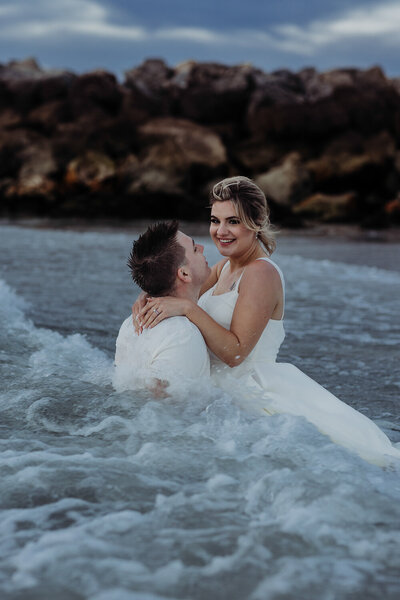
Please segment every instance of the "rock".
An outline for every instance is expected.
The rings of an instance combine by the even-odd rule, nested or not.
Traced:
[[[396,92],[400,95],[400,77],[396,77],[391,80],[391,82],[390,82]]]
[[[67,98],[68,92],[77,76],[68,71],[58,70],[43,71],[34,59],[28,59],[25,61],[12,61],[6,65],[0,65],[0,94],[4,99],[0,104],[7,104],[24,113],[41,104],[44,103]]]
[[[327,146],[325,155],[306,163],[306,167],[312,176],[314,184],[318,189],[328,191],[334,186],[336,190],[349,188],[354,186],[361,190],[367,190],[371,188],[382,187],[383,179],[394,169],[396,145],[394,139],[385,131],[377,135],[364,139],[360,136],[351,136],[345,139],[343,137]]]
[[[400,193],[396,198],[388,202],[384,205],[384,211],[389,218],[390,222],[398,224],[400,224]]]
[[[146,167],[135,155],[131,154],[119,165],[117,172],[119,180],[125,193],[135,196],[142,196],[158,194],[165,196],[184,196],[184,191],[180,186],[179,177],[174,177],[171,172],[164,170],[162,165],[158,168],[149,164]]]
[[[183,197],[185,192],[184,192],[177,177],[171,177],[171,174],[163,170],[149,167],[147,170],[141,170],[136,173],[131,183],[126,190],[130,195],[149,196],[159,195],[162,197],[168,196],[173,197]]]
[[[200,218],[204,211],[204,198],[199,199],[199,183],[209,176],[224,175],[226,167],[226,151],[219,137],[209,129],[186,120],[165,117],[153,119],[144,124],[138,131],[141,148],[138,165],[132,163],[130,175],[125,178],[124,192],[135,197],[136,216],[152,217],[152,213],[164,218],[173,216],[183,218]]]
[[[120,160],[132,152],[137,152],[137,141],[136,126],[124,113],[115,117],[94,111],[81,115],[79,119],[69,122],[59,123],[52,137],[54,150],[57,160],[66,165],[73,159],[89,150],[108,155],[113,160]]]
[[[357,213],[357,199],[354,191],[339,195],[330,195],[318,193],[312,195],[293,207],[293,212],[301,217],[308,218],[324,222],[346,222],[353,221]]]
[[[133,104],[138,108],[146,111],[150,115],[164,115],[169,114],[173,103],[173,99],[170,94],[170,81],[174,72],[162,59],[150,59],[145,61],[140,66],[125,72],[125,86],[130,90]]]
[[[92,151],[88,151],[83,155],[76,158],[69,163],[67,169],[65,176],[65,182],[69,187],[84,186],[93,191],[98,190],[104,181],[113,177],[116,173],[116,167],[114,161],[104,154]]]
[[[160,165],[173,171],[180,171],[192,166],[202,167],[205,172],[212,172],[222,168],[227,162],[226,150],[220,138],[211,130],[203,126],[195,124],[187,120],[171,118],[157,118],[148,122],[138,129],[139,138],[147,149],[144,158],[144,164]]]
[[[302,211],[295,213],[291,209],[314,195],[341,197],[353,189],[358,199],[357,218],[364,223],[380,219],[382,224],[389,223],[396,213],[391,204],[400,189],[400,79],[389,80],[378,66],[368,70],[336,69],[322,74],[311,68],[295,73],[282,69],[268,74],[250,65],[227,66],[215,63],[197,63],[190,61],[171,68],[161,60],[153,59],[126,73],[125,84],[120,84],[113,75],[104,71],[76,75],[67,71],[44,70],[32,59],[0,65],[0,198],[17,210],[65,211],[92,214],[121,214],[155,216],[173,211],[176,216],[199,217],[205,201],[204,188],[208,182],[238,173],[255,178],[270,198],[273,218],[292,225],[300,223]],[[344,206],[336,200],[336,208]]]
[[[66,101],[60,100],[55,100],[40,105],[31,110],[24,120],[24,124],[31,127],[47,136],[53,134],[56,130],[60,123],[66,122],[69,120],[70,116],[68,105]]]
[[[139,164],[134,160],[124,167],[124,193],[135,197],[136,216],[151,217],[153,213],[164,218],[174,216],[182,218],[200,218],[204,203],[204,197],[200,200],[198,190],[199,183],[209,176],[224,175],[226,166],[226,154],[225,149],[219,137],[209,129],[186,120],[165,117],[153,119],[140,127],[138,132],[140,144]]]
[[[19,172],[25,161],[29,161],[30,157],[37,147],[44,143],[43,138],[33,131],[19,128],[15,129],[10,128],[10,130],[2,131],[0,137],[0,177],[11,177],[16,185]]]
[[[394,159],[394,165],[397,172],[398,173],[400,174],[400,150],[396,151]]]
[[[383,129],[400,129],[400,119],[395,116],[400,114],[400,98],[394,87],[386,78],[380,68],[376,67],[365,71],[354,69],[339,69],[325,73],[318,73],[313,69],[305,69],[297,75],[301,82],[297,87],[293,84],[291,88],[287,85],[283,86],[279,80],[266,81],[265,85],[255,89],[249,107],[247,118],[249,130],[254,134],[263,134],[265,139],[277,139],[302,137],[306,139],[322,139],[333,134],[337,134],[346,129],[354,129],[369,135]]]
[[[215,63],[197,63],[190,61],[176,66],[175,75],[171,78],[170,85],[174,88],[177,99],[177,109],[182,116],[197,122],[209,124],[231,120],[243,121],[244,115],[249,98],[251,83],[251,74],[256,70],[249,65],[242,65],[230,67]]]
[[[347,91],[362,87],[365,88],[372,87],[374,90],[376,87],[383,88],[387,87],[388,82],[382,70],[378,67],[374,67],[364,71],[352,68],[342,69],[336,69],[322,73],[318,73],[315,69],[304,69],[299,72],[299,76],[303,83],[307,100],[314,103],[331,96],[337,91]]]
[[[300,107],[304,102],[304,90],[300,78],[296,76],[290,77],[287,71],[279,71],[274,74],[261,73],[253,76],[254,87],[248,107],[246,118],[246,123],[251,134],[256,137],[261,135],[265,138],[281,136],[284,131],[285,137],[294,133],[302,122],[303,114],[299,113]]]
[[[42,141],[38,140],[34,143],[26,146],[20,151],[18,156],[21,166],[17,176],[12,179],[6,180],[7,184],[3,186],[3,193],[6,198],[13,199],[13,203],[22,201],[23,208],[25,204],[24,199],[35,198],[41,198],[47,202],[51,202],[54,197],[54,192],[56,188],[56,183],[54,177],[57,173],[58,168],[48,141]]]
[[[279,162],[283,158],[281,149],[275,144],[252,139],[249,139],[239,143],[229,148],[231,154],[234,158],[236,164],[240,165],[240,170],[245,170],[246,173],[258,173],[266,171]]]
[[[0,130],[12,130],[16,128],[22,124],[20,114],[12,108],[5,108],[0,111]]]
[[[19,172],[17,190],[18,195],[35,195],[48,196],[54,190],[55,184],[51,177],[57,173],[57,166],[50,145],[45,142],[36,146],[29,146],[23,154],[23,164]]]
[[[280,205],[288,206],[294,204],[308,192],[310,188],[310,179],[307,171],[302,164],[300,155],[297,153],[292,153],[287,155],[282,164],[269,170],[267,173],[257,176],[255,179],[256,184],[263,190],[267,198]]]
[[[123,94],[114,75],[102,70],[92,72],[82,75],[75,80],[72,85],[69,92],[69,101],[73,117],[78,119],[82,114],[86,114],[94,111],[98,113],[105,113],[109,115],[117,115],[122,105]]]

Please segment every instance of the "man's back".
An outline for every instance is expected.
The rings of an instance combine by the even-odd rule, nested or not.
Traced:
[[[116,344],[114,384],[117,390],[137,388],[141,381],[154,379],[170,381],[179,378],[208,378],[210,372],[208,352],[203,338],[199,330],[185,317],[174,317],[166,319],[152,329],[144,330],[140,336],[136,335],[133,324],[131,315],[123,323],[120,329]]]

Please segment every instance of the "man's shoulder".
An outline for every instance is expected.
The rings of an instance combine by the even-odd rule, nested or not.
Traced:
[[[172,335],[175,339],[179,338],[182,342],[186,340],[192,340],[198,338],[203,341],[203,338],[199,330],[190,320],[183,316],[178,316],[165,319],[162,321],[152,329],[147,331],[153,335],[158,337],[161,336],[166,338]]]
[[[118,337],[120,338],[133,335],[133,336],[137,337],[135,331],[133,324],[133,319],[131,314],[130,316],[125,319],[121,325],[119,331]]]
[[[144,330],[143,334],[138,336],[135,331],[133,324],[132,316],[128,316],[123,322],[120,328],[118,337],[119,341],[135,339],[139,344],[156,342],[158,343],[162,340],[164,343],[172,339],[179,341],[181,343],[198,340],[200,343],[204,343],[203,337],[198,329],[190,320],[183,316],[176,316],[165,319],[151,329]]]

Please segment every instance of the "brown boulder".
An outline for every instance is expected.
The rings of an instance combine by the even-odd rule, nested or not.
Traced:
[[[400,175],[400,151],[398,151],[395,153],[394,164],[395,168],[398,174],[399,173]]]
[[[324,73],[318,73],[313,69],[305,69],[298,74],[298,86],[293,79],[291,87],[286,82],[266,75],[265,83],[255,88],[248,110],[247,120],[249,129],[252,134],[261,134],[267,139],[274,138],[278,139],[302,137],[307,140],[322,139],[348,129],[352,129],[370,135],[384,129],[394,132],[400,129],[400,97],[391,82],[387,80],[381,69],[375,67],[365,71],[354,69],[340,69]]]
[[[384,210],[385,214],[389,217],[390,221],[390,222],[399,224],[400,222],[400,193],[398,196],[384,205]]]
[[[83,186],[93,191],[97,191],[105,181],[115,176],[116,172],[116,167],[114,161],[104,154],[92,151],[89,151],[84,154],[72,160],[68,165],[65,176],[65,183],[70,187]]]
[[[304,102],[304,89],[300,77],[283,70],[274,74],[258,73],[253,76],[254,87],[249,103],[246,118],[247,126],[252,136],[262,136],[266,139],[274,137],[290,137],[298,131],[303,129],[303,113],[300,108]]]
[[[150,167],[144,170],[140,169],[135,175],[130,184],[126,189],[126,192],[131,195],[138,196],[147,196],[151,197],[155,195],[174,197],[183,197],[185,193],[184,189],[179,178],[171,176],[171,174],[161,169],[160,169]]]
[[[0,111],[0,133],[2,129],[3,130],[15,129],[16,127],[21,125],[21,117],[19,113],[12,108],[5,108]]]
[[[133,216],[151,216],[156,213],[158,217],[176,216],[183,218],[198,218],[204,204],[204,198],[199,199],[198,187],[205,178],[225,174],[226,162],[226,154],[225,149],[219,137],[209,129],[186,120],[170,118],[157,118],[147,122],[138,130],[141,147],[138,165],[134,159],[129,166],[125,164],[124,193],[135,197],[135,212]]]
[[[355,136],[341,139],[328,145],[325,154],[306,163],[306,167],[312,176],[314,184],[320,189],[329,189],[333,184],[338,190],[340,186],[354,189],[357,188],[366,189],[372,186],[376,187],[382,186],[382,179],[376,179],[380,174],[381,178],[394,169],[396,146],[395,141],[386,131],[366,139]]]
[[[43,132],[46,135],[50,135],[56,130],[60,123],[68,121],[70,116],[68,106],[66,100],[55,100],[40,105],[31,110],[24,120],[24,124],[34,128],[35,130]]]
[[[307,171],[302,164],[300,155],[297,153],[291,153],[285,157],[284,161],[279,166],[271,168],[267,173],[259,175],[255,178],[255,182],[264,192],[267,198],[279,205],[286,206],[294,204],[308,192],[310,188],[310,179]]]
[[[243,141],[231,146],[229,149],[236,162],[242,170],[244,169],[246,173],[257,173],[264,172],[276,164],[282,157],[281,149],[276,144],[250,139]]]
[[[67,98],[70,89],[77,76],[69,71],[57,70],[43,71],[34,59],[28,59],[24,61],[12,61],[5,65],[0,65],[0,95],[3,99],[0,104],[6,104],[10,105],[24,113],[41,104]]]
[[[2,131],[0,137],[0,177],[12,177],[16,182],[18,174],[25,161],[29,162],[36,149],[43,146],[46,142],[42,137],[32,130],[19,128],[14,129],[11,127]]]
[[[227,158],[225,148],[220,138],[212,131],[205,127],[183,119],[167,118],[159,118],[146,122],[138,131],[140,140],[145,148],[143,155],[143,165],[160,165],[164,168],[174,171],[182,171],[192,166],[201,168],[206,172],[212,172],[220,169],[226,165]]]
[[[192,60],[178,65],[175,69],[174,75],[171,79],[170,84],[178,100],[177,105],[177,111],[182,117],[203,123],[215,123],[229,121],[243,121],[251,86],[251,76],[255,69],[249,65],[242,65],[229,67],[225,65],[214,63],[196,63]]]
[[[98,70],[80,76],[76,78],[71,87],[69,93],[69,101],[73,117],[78,119],[81,115],[93,112],[101,117],[101,113],[112,115],[118,114],[122,104],[123,94],[114,75],[102,70]]]
[[[174,71],[166,65],[164,61],[160,59],[148,59],[139,66],[125,72],[125,80],[124,85],[130,91],[131,97],[131,103],[139,110],[145,110],[147,114],[154,115],[166,115],[171,111],[173,100],[170,93],[170,81]]]
[[[12,180],[5,191],[5,195],[9,197],[17,196],[22,197],[40,196],[46,198],[51,198],[55,188],[55,182],[53,178],[57,171],[57,165],[50,146],[48,142],[44,141],[39,141],[31,145],[27,145],[20,153],[21,167],[17,177]]]
[[[318,193],[312,195],[293,207],[293,212],[301,217],[308,218],[325,222],[341,222],[352,221],[356,215],[357,203],[356,194],[352,192],[339,195],[330,195]]]
[[[157,168],[149,163],[145,165],[139,161],[136,155],[131,154],[118,166],[117,173],[118,179],[125,193],[136,196],[150,196],[156,194],[175,196],[179,196],[184,194],[183,190],[180,186],[179,178],[174,176],[170,171],[164,169],[164,165],[161,165]]]

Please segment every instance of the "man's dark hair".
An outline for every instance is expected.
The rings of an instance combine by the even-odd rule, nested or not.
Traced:
[[[185,249],[177,242],[178,221],[156,223],[150,226],[133,244],[127,264],[130,269],[133,280],[146,293],[153,296],[162,296],[170,294],[174,288],[177,270],[185,261]]]

